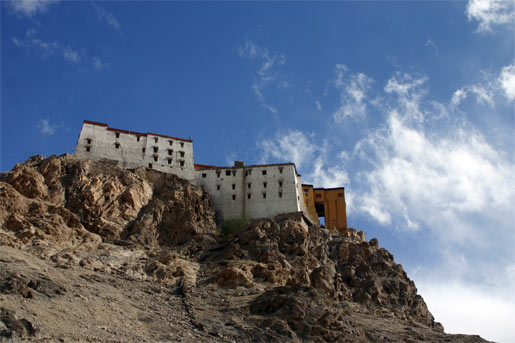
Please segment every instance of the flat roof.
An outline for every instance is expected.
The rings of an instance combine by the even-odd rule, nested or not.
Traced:
[[[236,169],[255,168],[269,167],[278,166],[287,166],[291,165],[294,167],[296,174],[297,172],[296,167],[294,163],[293,162],[289,162],[287,163],[265,164],[254,165],[232,166],[218,166],[199,164],[195,163],[194,165],[196,170],[201,170],[232,169]],[[296,175],[300,176],[299,174]]]
[[[342,187],[335,187],[331,188],[314,188],[314,190],[343,190],[346,188]]]
[[[131,134],[137,136],[149,136],[149,135],[162,137],[177,140],[188,142],[193,142],[191,139],[187,139],[171,136],[149,132],[145,133],[138,132],[119,129],[111,128],[108,127],[108,124],[104,123],[96,122],[95,121],[83,120],[83,124],[87,124],[99,126],[104,127],[106,127],[108,131],[118,132],[120,133]]]

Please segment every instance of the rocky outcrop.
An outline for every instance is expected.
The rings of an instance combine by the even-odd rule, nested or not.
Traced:
[[[0,296],[0,338],[52,341],[169,341],[200,342],[223,341],[254,342],[379,342],[387,341],[485,342],[477,336],[448,335],[434,319],[413,283],[393,257],[376,239],[366,241],[363,233],[352,229],[334,233],[317,226],[309,227],[297,218],[256,221],[227,237],[219,235],[207,193],[183,179],[144,168],[125,170],[108,161],[83,161],[68,155],[47,157],[35,156],[0,176]]]
[[[2,175],[0,186],[0,224],[15,237],[2,237],[14,244],[35,245],[35,240],[50,241],[71,247],[86,244],[98,244],[100,238],[105,242],[124,240],[150,247],[176,246],[217,231],[213,212],[210,208],[208,194],[188,182],[173,175],[142,168],[131,171],[124,170],[107,161],[99,162],[78,160],[69,155],[47,157],[35,156],[23,163],[16,165],[12,171]]]

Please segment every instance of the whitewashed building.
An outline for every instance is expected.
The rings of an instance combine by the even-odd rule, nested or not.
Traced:
[[[335,224],[331,224],[335,228],[347,228],[344,192],[343,187],[335,190],[319,188],[314,189],[312,185],[303,185],[294,163],[251,165],[246,166],[243,162],[235,162],[234,166],[221,167],[195,164],[193,157],[193,143],[191,139],[184,139],[160,134],[135,132],[111,128],[106,124],[84,120],[75,151],[75,156],[84,159],[100,160],[105,159],[117,161],[119,166],[130,169],[144,167],[167,173],[171,173],[188,180],[206,190],[211,195],[211,203],[219,219],[223,220],[246,217],[252,219],[273,218],[279,215],[295,213],[314,223],[319,223],[318,216],[325,216],[332,223],[332,217],[336,218]]]
[[[148,167],[163,172],[172,173],[193,182],[194,176],[193,149],[193,143],[191,139],[185,139],[153,133],[142,133],[111,128],[106,124],[84,120],[74,155],[80,158],[97,160],[106,159],[118,161],[120,167],[127,168]]]
[[[233,167],[220,167],[195,164],[195,184],[202,187],[210,193],[213,207],[222,220],[234,218],[246,217],[254,219],[259,218],[272,218],[279,214],[299,212],[306,212],[300,177],[297,173],[295,163],[256,165],[245,166],[242,162],[236,162]]]

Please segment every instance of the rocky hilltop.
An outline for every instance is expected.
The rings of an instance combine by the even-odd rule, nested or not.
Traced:
[[[353,230],[342,233],[329,232],[323,228],[307,225],[295,218],[255,221],[233,234],[221,235],[209,203],[209,195],[183,179],[144,168],[124,170],[111,163],[79,160],[69,155],[47,157],[35,156],[0,176],[0,340],[28,341],[101,342],[418,342],[486,342],[478,336],[450,335],[435,321],[413,283],[388,251],[380,247],[376,238],[366,242],[363,235]]]

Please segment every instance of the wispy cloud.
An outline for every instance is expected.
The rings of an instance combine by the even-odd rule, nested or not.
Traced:
[[[433,49],[436,55],[439,55],[439,50],[438,48],[431,38],[429,37],[426,41],[424,45],[425,47]]]
[[[490,89],[483,87],[479,85],[472,85],[470,86],[463,87],[455,91],[452,97],[451,101],[452,105],[457,106],[465,99],[467,98],[469,94],[474,94],[476,97],[476,102],[479,104],[485,104],[490,106],[494,106],[493,93]]]
[[[99,70],[104,68],[108,68],[109,66],[109,64],[105,62],[102,61],[99,57],[93,56],[92,59],[93,64],[95,68],[95,69]]]
[[[71,48],[67,47],[63,50],[63,55],[66,61],[73,63],[77,63],[81,60],[77,51],[73,51]]]
[[[451,104],[454,108],[458,106],[471,94],[475,95],[477,104],[487,105],[491,107],[495,107],[495,98],[502,95],[510,101],[515,101],[515,65],[511,64],[502,68],[498,75],[491,73],[482,72],[483,76],[483,80],[475,84],[463,87],[455,91],[451,100]]]
[[[49,119],[40,119],[39,123],[37,124],[37,128],[39,128],[42,135],[53,135],[58,127],[59,126],[55,124],[50,122]]]
[[[8,1],[4,2],[11,8],[13,14],[24,15],[30,17],[40,12],[44,12],[51,4],[55,4],[60,2],[60,0],[15,0],[13,1]]]
[[[475,20],[479,23],[478,28],[478,32],[486,32],[492,30],[492,25],[513,24],[513,20],[515,19],[515,2],[512,0],[469,0],[466,9],[466,13],[469,20]]]
[[[240,57],[259,60],[260,66],[253,81],[252,88],[255,94],[261,103],[263,107],[267,109],[275,115],[278,114],[277,108],[266,103],[265,98],[264,89],[272,85],[279,88],[287,86],[279,69],[279,68],[286,63],[286,57],[282,54],[270,53],[268,48],[259,46],[247,39],[244,44],[238,48],[238,53]]]
[[[95,8],[97,15],[98,20],[107,24],[119,32],[122,33],[122,31],[119,23],[116,17],[111,13],[98,6],[98,5],[93,2],[91,2],[92,6]]]
[[[323,112],[323,109],[321,103],[317,100],[315,100],[315,104],[317,109],[319,112]]]
[[[339,123],[343,123],[348,117],[356,120],[360,120],[366,117],[368,99],[367,94],[373,84],[374,80],[362,73],[349,73],[349,69],[344,64],[338,64],[336,67],[336,76],[334,82],[335,88],[340,91],[340,106],[333,115],[335,122]]]
[[[24,39],[20,39],[15,37],[11,40],[16,47],[24,48],[28,51],[33,51],[34,53],[42,58],[46,58],[53,56],[62,57],[67,63],[76,64],[85,61],[89,61],[93,66],[97,70],[109,67],[109,64],[103,61],[97,56],[89,56],[81,50],[77,50],[73,49],[69,46],[65,46],[56,41],[45,41],[34,37],[36,30],[28,30]]]
[[[291,130],[283,132],[278,132],[274,137],[264,140],[258,144],[262,150],[261,159],[261,163],[266,163],[276,161],[287,161],[294,162],[299,170],[302,170],[303,181],[313,183],[320,187],[334,187],[343,185],[348,183],[349,179],[346,171],[342,166],[346,157],[343,153],[335,157],[328,154],[327,143],[320,143],[313,134],[307,134],[298,130]],[[333,162],[338,161],[335,165],[329,165],[329,161]]]
[[[511,101],[515,101],[515,65],[513,64],[503,68],[499,76],[498,81],[506,97]]]

